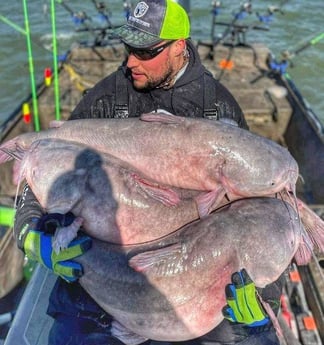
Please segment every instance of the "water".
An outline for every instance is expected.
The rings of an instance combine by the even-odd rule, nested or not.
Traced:
[[[269,31],[250,31],[247,36],[249,43],[264,41],[279,60],[282,51],[287,50],[291,52],[313,37],[323,29],[322,15],[324,8],[324,0],[318,0],[307,1],[301,0],[287,0],[282,8],[283,14],[276,12],[274,19],[269,26]],[[29,68],[29,63],[26,46],[26,36],[9,25],[0,20],[1,43],[0,48],[0,124],[31,91]],[[293,66],[287,70],[319,118],[324,122],[324,59],[324,38],[319,43],[308,48],[293,58]],[[44,68],[54,65],[51,49],[51,36],[52,31],[50,10],[51,6],[50,0],[28,0],[29,23],[32,41],[35,77],[37,83],[42,80]],[[58,40],[58,53],[63,55],[73,41],[83,38],[93,39],[91,34],[80,34],[75,31],[76,26],[72,21],[69,12],[56,0],[55,4],[56,18],[56,28]],[[211,1],[207,0],[191,1],[192,38],[209,40],[211,28]],[[25,29],[22,0],[12,0],[8,2],[1,0],[0,9],[0,14],[24,30]],[[93,1],[64,0],[69,8],[75,12],[84,11],[91,18],[94,24],[101,25]],[[108,6],[111,22],[116,25],[124,23],[123,1],[112,0],[103,2]],[[270,1],[252,0],[254,14],[249,15],[243,22],[247,24],[256,22],[255,12],[265,14],[269,5],[280,6],[284,1],[275,0]],[[242,2],[237,0],[222,2],[223,6],[219,21],[228,21],[232,20],[231,12],[237,10]]]

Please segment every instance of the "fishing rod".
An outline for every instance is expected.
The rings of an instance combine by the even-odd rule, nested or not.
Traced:
[[[29,27],[29,23],[27,5],[28,4],[24,3],[24,12],[25,24],[26,28],[25,30],[20,27],[8,19],[1,15],[0,14],[0,19],[7,24],[27,37],[27,44],[29,67],[31,77],[32,93],[32,99],[34,114],[34,125],[36,131],[40,130],[38,108],[36,84],[35,84],[33,60],[32,54],[31,43],[34,43],[48,51],[44,46],[33,40],[32,40]],[[51,53],[53,57],[54,83],[54,88],[56,116],[56,120],[60,120],[60,114],[58,77],[57,43],[56,38],[56,27],[55,23],[56,19],[55,10],[55,5],[53,0],[51,0],[51,8],[52,30],[52,49]],[[24,103],[23,114],[26,112],[30,115],[28,103]],[[49,71],[52,76],[51,69],[48,68]]]
[[[13,22],[9,19],[4,16],[0,13],[0,20],[20,33],[25,36],[26,34],[26,30],[22,28]],[[32,43],[43,49],[49,54],[51,54],[51,51],[42,44],[36,40],[32,37],[30,38]]]
[[[320,32],[310,39],[305,42],[298,48],[291,52],[287,51],[284,51],[281,53],[284,59],[290,60],[299,54],[306,49],[310,47],[315,45],[324,38],[324,32]]]
[[[224,74],[226,70],[231,70],[235,64],[231,60],[235,47],[240,46],[245,47],[251,49],[253,54],[253,64],[259,69],[258,62],[258,58],[257,53],[254,47],[246,42],[246,32],[253,30],[260,30],[267,31],[270,29],[266,27],[261,27],[255,24],[254,22],[249,25],[234,25],[232,30],[231,37],[231,41],[226,45],[229,45],[229,50],[228,54],[226,58],[221,60],[219,66],[220,64],[221,71],[216,80],[220,81]]]
[[[113,25],[110,20],[110,18],[109,18],[111,14],[107,9],[106,5],[102,2],[97,2],[96,0],[92,0],[92,2],[97,10],[99,15],[100,20],[105,21],[110,29],[111,27],[112,29]]]
[[[269,5],[266,14],[262,15],[258,12],[256,12],[256,16],[257,16],[260,22],[266,23],[268,24],[272,22],[274,18],[274,14],[277,12],[278,12],[282,15],[284,15],[283,6],[290,0],[282,0],[279,6]]]
[[[250,48],[252,50],[254,59],[254,64],[258,63],[257,62],[257,54],[253,46],[247,44],[246,37],[246,33],[251,30],[261,30],[268,31],[269,28],[259,25],[255,22],[247,25],[245,24],[238,24],[237,21],[245,19],[249,15],[253,13],[252,9],[252,5],[251,0],[242,4],[238,12],[233,11],[232,14],[234,18],[230,23],[216,22],[215,21],[215,25],[226,25],[227,29],[223,33],[219,40],[214,43],[215,46],[221,42],[224,42],[224,40],[230,33],[230,39],[225,43],[230,46],[229,52],[226,58],[220,61],[220,65],[221,71],[217,79],[220,80],[223,76],[226,70],[231,70],[234,65],[231,59],[234,52],[234,48],[238,46],[242,46]],[[220,2],[214,2],[212,12],[219,14],[219,9],[221,6]]]
[[[93,0],[92,1],[99,14],[99,18],[105,21],[106,25],[102,27],[93,27],[92,22],[92,18],[84,11],[76,12],[71,9],[63,0],[56,0],[71,16],[73,23],[79,26],[84,26],[76,28],[76,32],[89,32],[93,35],[94,39],[93,46],[99,46],[103,45],[103,43],[106,37],[109,39],[117,37],[110,34],[109,30],[117,27],[112,24],[109,18],[109,13],[107,13],[106,5],[104,3]]]
[[[265,76],[271,76],[271,74],[287,75],[287,70],[289,66],[293,67],[292,59],[299,54],[308,48],[313,46],[320,42],[324,37],[324,32],[320,32],[302,44],[302,45],[291,52],[287,51],[284,51],[280,54],[282,55],[282,59],[278,61],[275,57],[274,54],[270,53],[269,54],[266,61],[269,70],[262,70],[260,75],[251,81],[251,84],[253,84]]]
[[[34,68],[33,56],[32,51],[31,38],[28,15],[27,0],[23,0],[24,19],[25,21],[25,31],[27,48],[29,65],[30,77],[32,96],[33,111],[34,117],[34,125],[35,131],[39,131],[40,130],[40,126],[38,110],[37,92],[36,87]]]
[[[281,52],[282,59],[278,62],[273,54],[269,54],[267,61],[267,64],[270,69],[280,74],[285,74],[289,66],[294,67],[292,60],[295,57],[306,49],[315,45],[319,42],[324,38],[324,32],[319,32],[321,33],[314,34],[316,35],[305,42],[299,47],[292,51],[293,52],[285,51]]]
[[[85,11],[76,12],[71,9],[64,1],[65,0],[56,0],[70,15],[73,23],[78,26],[83,24],[84,28],[82,29],[76,29],[77,32],[87,31],[91,33],[95,38],[95,41],[97,41],[97,36],[94,29],[93,30],[92,26],[88,25],[87,21],[92,21],[91,17],[89,17]]]
[[[7,18],[0,14],[0,20],[2,21],[19,32],[24,35],[26,35],[26,30],[22,29],[21,27],[17,25],[13,22],[11,21]]]
[[[244,19],[249,15],[253,14],[252,7],[252,0],[242,4],[239,12],[233,12],[234,20],[232,23],[233,28],[236,29],[236,33],[242,33],[243,39],[238,43],[243,43],[245,46],[246,40],[246,32],[253,30],[260,30],[267,31],[270,29],[267,27],[258,25],[258,23],[254,23],[247,25],[237,25],[236,20],[240,20]],[[282,7],[288,0],[283,0],[279,6],[269,5],[267,9],[267,13],[262,16],[259,12],[255,12],[259,22],[262,24],[266,24],[270,23],[273,19],[275,11],[280,13],[284,14]],[[220,23],[215,23],[222,25],[230,25],[232,24]]]
[[[0,20],[20,33],[26,37],[27,47],[28,60],[30,79],[32,91],[32,97],[34,120],[34,125],[35,131],[39,131],[40,127],[39,123],[39,119],[38,108],[36,84],[35,79],[34,64],[32,48],[32,43],[46,50],[47,54],[49,49],[45,49],[45,47],[38,42],[32,39],[29,27],[28,13],[26,3],[24,7],[25,30],[7,18],[0,14]],[[29,109],[29,105],[27,102],[24,108],[27,113],[29,118],[30,114]],[[17,66],[20,68],[22,66]],[[24,109],[23,111],[24,114]]]
[[[132,8],[132,5],[130,1],[126,0],[123,2],[123,6],[124,14],[127,21],[129,17],[130,16]]]
[[[236,19],[245,19],[248,15],[253,13],[252,8],[252,3],[250,0],[249,2],[242,4],[240,10],[238,13],[233,12],[234,18],[231,24],[226,23],[222,23],[216,22],[216,24],[221,25],[229,25],[228,28],[231,28],[231,40],[229,43],[230,47],[228,55],[225,59],[221,60],[220,65],[221,71],[217,79],[221,80],[226,70],[231,70],[233,67],[233,62],[231,62],[232,55],[236,46],[242,46],[247,47],[251,49],[253,53],[253,63],[260,71],[261,69],[258,63],[257,53],[253,46],[246,43],[246,33],[251,30],[259,30],[268,31],[270,27],[266,26],[261,26],[256,23],[252,23],[248,25],[237,24]],[[273,19],[274,13],[277,12],[284,14],[282,7],[289,0],[283,0],[279,6],[275,6],[269,5],[267,10],[267,14],[261,16],[258,11],[256,13],[259,23],[266,24],[270,23]]]
[[[78,25],[85,24],[86,19],[87,20],[91,21],[92,20],[84,11],[76,12],[71,9],[65,2],[64,0],[56,0],[57,4],[58,3],[69,13],[74,24]]]
[[[230,23],[225,23],[227,27],[223,32],[219,38],[214,41],[215,46],[220,43],[223,42],[226,37],[231,33],[232,33],[235,28],[237,21],[245,19],[248,15],[252,13],[252,5],[251,0],[250,1],[243,3],[240,7],[239,11],[237,12],[233,11],[233,17],[234,17]],[[220,23],[215,22],[215,26],[216,24],[220,25],[224,25],[224,23]]]
[[[220,13],[220,9],[223,7],[221,1],[211,1],[212,8],[211,12],[212,16],[212,22],[211,37],[212,43],[206,43],[199,40],[197,46],[202,45],[210,48],[208,55],[208,59],[213,59],[214,53],[214,49],[219,43],[223,42],[226,37],[231,33],[232,29],[235,24],[237,20],[241,19],[246,16],[243,13],[247,11],[250,7],[251,1],[248,2],[241,5],[238,13],[234,14],[233,20],[229,23],[220,23],[216,22],[217,17]],[[219,37],[215,40],[215,29],[217,24],[223,25],[228,26]]]

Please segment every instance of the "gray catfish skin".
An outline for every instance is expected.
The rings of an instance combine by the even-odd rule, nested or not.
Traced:
[[[290,190],[294,192],[298,173],[297,163],[286,149],[272,141],[230,124],[219,121],[212,121],[204,119],[195,119],[163,114],[143,114],[141,118],[117,119],[88,119],[68,121],[59,124],[54,128],[36,133],[25,133],[7,142],[0,146],[0,163],[10,159],[14,156],[18,157],[22,155],[22,151],[28,150],[32,142],[46,138],[56,138],[79,142],[99,151],[107,153],[129,164],[147,178],[163,184],[181,188],[203,191],[207,194],[198,201],[200,215],[206,215],[211,204],[222,199],[225,194],[231,199],[235,196],[246,197],[270,195],[284,190]]]
[[[42,207],[49,213],[63,213],[72,212],[74,215],[83,219],[83,227],[89,235],[104,241],[121,244],[136,244],[153,240],[167,235],[188,223],[199,218],[196,204],[192,196],[197,195],[197,192],[177,189],[177,195],[182,195],[176,205],[169,205],[174,194],[170,187],[162,186],[152,181],[149,186],[137,182],[140,174],[132,170],[125,166],[123,162],[107,154],[89,148],[81,144],[57,139],[43,139],[33,143],[30,148],[24,155],[20,167],[16,172],[18,181],[19,176],[25,178]],[[64,242],[64,229],[61,234],[63,243]]]
[[[118,246],[94,240],[92,249],[76,260],[83,265],[85,273],[80,280],[81,284],[96,301],[121,324],[135,333],[150,339],[170,341],[180,341],[194,338],[205,334],[219,324],[223,319],[221,309],[226,304],[224,292],[225,287],[230,281],[233,272],[245,267],[257,286],[262,287],[276,280],[288,267],[296,252],[305,250],[303,239],[304,231],[293,208],[283,201],[271,198],[251,198],[237,201],[211,214],[202,220],[194,222],[159,240],[147,244],[130,246]]]

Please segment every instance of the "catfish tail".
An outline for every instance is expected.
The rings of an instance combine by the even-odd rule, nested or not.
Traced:
[[[301,240],[298,248],[294,256],[294,259],[297,265],[304,265],[308,264],[311,260],[313,255],[313,244],[307,232],[303,228],[303,232],[301,235]]]
[[[316,251],[320,253],[324,253],[324,221],[313,211],[303,202],[297,198],[298,209],[302,220],[303,226],[302,240],[298,249],[295,255],[295,260],[298,265],[304,265],[309,262]]]
[[[288,193],[280,193],[281,198],[288,203],[294,207],[297,207],[297,212],[302,224],[301,225],[303,229],[304,234],[303,235],[304,241],[304,245],[312,250],[313,248],[321,253],[324,253],[324,221],[312,210],[305,203],[295,196],[293,197]]]
[[[312,210],[303,202],[299,199],[297,199],[298,207],[301,217],[302,222],[307,233],[311,241],[319,252],[320,253],[324,253],[324,221]]]

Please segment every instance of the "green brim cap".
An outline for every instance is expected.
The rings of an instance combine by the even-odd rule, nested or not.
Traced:
[[[190,38],[190,24],[188,16],[185,10],[177,3],[171,0],[147,0],[145,1],[140,1],[136,6],[133,12],[129,17],[127,21],[127,24],[115,30],[115,34],[119,36],[124,43],[136,48],[145,48],[150,47],[164,40],[173,40]]]

